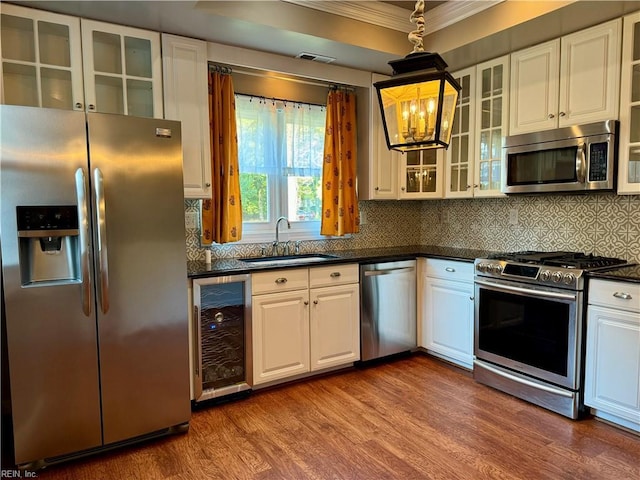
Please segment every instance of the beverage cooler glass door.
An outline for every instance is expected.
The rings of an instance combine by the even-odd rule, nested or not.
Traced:
[[[250,389],[251,380],[250,301],[251,297],[250,286],[250,275],[235,275],[194,280],[193,345],[193,365],[195,401],[198,402]]]

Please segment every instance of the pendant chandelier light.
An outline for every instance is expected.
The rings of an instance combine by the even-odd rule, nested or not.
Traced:
[[[424,0],[418,0],[409,21],[416,24],[416,29],[409,34],[408,39],[414,46],[413,51],[404,58],[388,62],[393,70],[393,75],[390,79],[374,83],[377,91],[386,139],[388,148],[402,152],[434,148],[447,148],[449,144],[456,105],[461,86],[445,69],[447,65],[437,53],[425,52],[423,47],[424,21]]]

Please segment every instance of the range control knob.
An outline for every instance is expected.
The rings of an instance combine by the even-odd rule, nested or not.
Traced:
[[[476,267],[476,269],[480,272],[485,272],[486,270],[487,265],[484,263],[478,263]]]
[[[495,274],[500,274],[502,271],[502,266],[498,264],[491,266],[491,271]]]
[[[554,283],[558,283],[562,281],[563,275],[561,272],[554,272],[552,275],[552,280]]]
[[[564,284],[569,285],[573,284],[574,283],[576,279],[575,275],[571,273],[568,273],[564,275],[563,280]]]
[[[549,281],[551,277],[551,273],[549,270],[545,270],[540,273],[539,278],[543,281]]]

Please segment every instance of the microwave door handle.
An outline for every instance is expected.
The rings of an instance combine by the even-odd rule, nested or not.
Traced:
[[[585,142],[580,145],[577,153],[576,164],[576,170],[578,183],[584,184],[586,180],[587,162],[587,143]]]

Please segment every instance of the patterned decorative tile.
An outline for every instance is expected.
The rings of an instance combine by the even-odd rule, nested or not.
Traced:
[[[360,208],[366,215],[367,223],[361,226],[361,232],[348,238],[301,242],[302,253],[320,251],[383,247],[418,244],[510,251],[531,249],[548,250],[574,250],[621,257],[640,262],[640,196],[619,196],[610,194],[515,196],[487,199],[458,199],[411,201],[360,201]],[[259,255],[262,244],[230,244],[211,247],[212,255],[219,258]],[[186,230],[187,256],[189,260],[203,260],[205,249],[200,245],[199,228]],[[201,203],[197,200],[185,200],[185,214],[199,213]],[[510,209],[518,209],[518,226],[510,225],[509,220]]]

